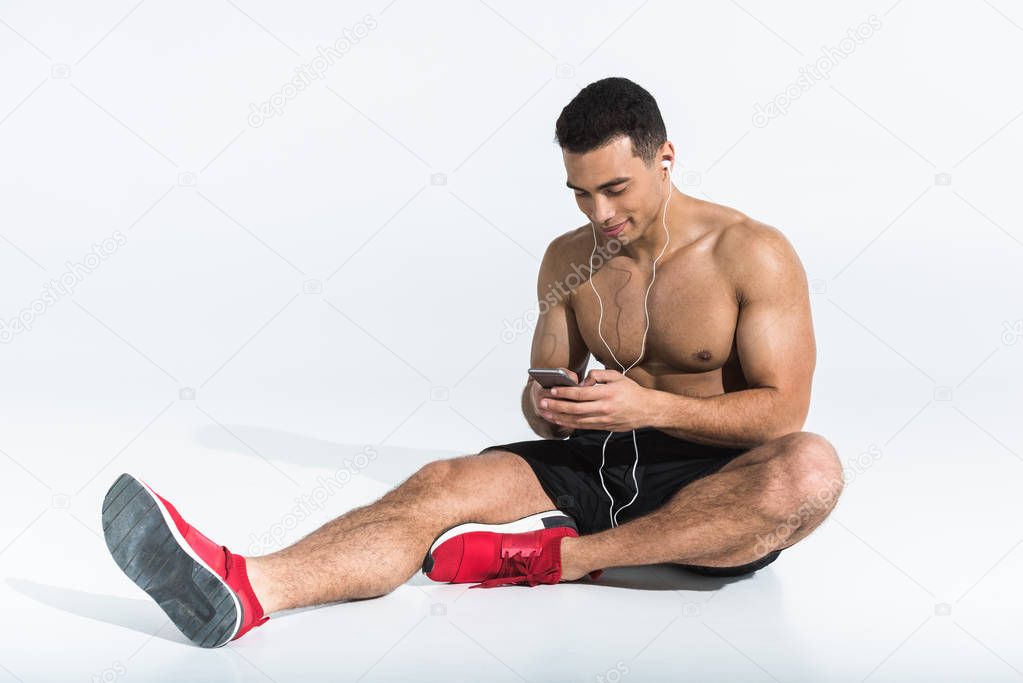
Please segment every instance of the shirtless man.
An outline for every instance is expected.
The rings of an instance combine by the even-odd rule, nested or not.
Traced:
[[[544,389],[530,379],[521,399],[526,420],[541,439],[489,447],[481,453],[429,463],[373,504],[351,510],[285,549],[260,557],[242,557],[213,542],[185,522],[170,503],[127,473],[118,478],[103,501],[103,528],[115,563],[156,601],[187,637],[204,648],[224,645],[283,609],[385,595],[404,583],[420,568],[433,580],[494,586],[597,579],[603,568],[672,562],[697,573],[734,576],[755,572],[815,529],[830,513],[842,488],[842,466],[832,446],[821,436],[801,431],[808,409],[816,354],[805,272],[783,234],[734,210],[685,195],[671,185],[670,169],[677,159],[654,99],[642,88],[624,78],[607,78],[587,86],[563,110],[556,127],[570,186],[588,224],[555,238],[544,255],[537,282],[540,311],[530,358],[533,367],[561,367],[578,382],[591,354],[608,369],[589,371],[580,387]],[[644,305],[648,290],[649,331]],[[656,258],[656,285],[650,287]]]

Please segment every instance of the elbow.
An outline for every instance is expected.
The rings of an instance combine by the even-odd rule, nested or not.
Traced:
[[[802,430],[803,424],[796,422],[781,422],[771,426],[765,435],[763,441],[765,442],[774,440]]]
[[[773,419],[767,431],[767,440],[771,440],[785,436],[792,433],[802,431],[804,427],[809,408],[809,402],[808,397],[791,397],[776,389],[777,401]]]

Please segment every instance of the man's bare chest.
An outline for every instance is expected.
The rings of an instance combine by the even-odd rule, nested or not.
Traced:
[[[650,320],[641,366],[655,374],[666,372],[701,373],[721,368],[733,353],[738,307],[733,288],[724,276],[710,264],[689,259],[678,259],[658,267],[657,278],[650,290],[647,308]],[[641,269],[633,262],[615,258],[598,271],[590,282],[585,282],[574,289],[570,301],[580,331],[587,346],[596,359],[611,369],[619,369],[618,361],[627,367],[640,356],[645,326],[644,298],[651,281],[649,268]],[[602,340],[598,330],[601,311],[594,288],[603,303]]]

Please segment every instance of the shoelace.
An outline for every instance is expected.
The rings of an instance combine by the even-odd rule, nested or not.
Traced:
[[[540,553],[534,553],[524,556],[521,551],[504,557],[497,577],[488,579],[470,588],[488,588],[505,585],[525,583],[532,587],[542,583],[547,584],[556,583],[560,577],[560,567],[555,563],[549,563],[546,569],[537,573],[533,568]]]

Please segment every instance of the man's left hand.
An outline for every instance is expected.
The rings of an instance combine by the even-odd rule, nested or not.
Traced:
[[[618,371],[610,370],[591,370],[579,387],[555,387],[551,391],[556,398],[542,399],[539,413],[546,419],[560,425],[575,429],[593,429],[617,432],[629,431],[649,425],[655,391],[642,386]]]

